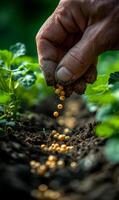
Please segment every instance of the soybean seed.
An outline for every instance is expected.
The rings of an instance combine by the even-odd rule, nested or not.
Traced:
[[[57,107],[59,110],[63,109],[63,105],[62,104],[58,104]]]
[[[65,96],[60,96],[60,100],[63,101],[65,100]]]
[[[59,114],[56,110],[53,114],[53,116],[57,118],[59,115]]]

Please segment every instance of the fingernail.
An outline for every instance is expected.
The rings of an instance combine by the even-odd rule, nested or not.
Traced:
[[[57,72],[57,79],[64,82],[69,81],[73,76],[73,74],[65,67],[61,67]]]

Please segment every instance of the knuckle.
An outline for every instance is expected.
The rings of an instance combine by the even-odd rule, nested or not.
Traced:
[[[84,58],[82,58],[84,57],[78,54],[77,56],[76,53],[70,52],[69,53],[70,58],[71,56],[72,62],[73,62],[77,65],[79,66],[80,64],[80,68],[81,67],[85,68],[86,67],[86,63]]]
[[[72,0],[62,0],[58,6],[55,11],[55,14],[60,17],[66,16],[67,15],[67,11],[69,10],[71,6],[75,4],[72,4]]]

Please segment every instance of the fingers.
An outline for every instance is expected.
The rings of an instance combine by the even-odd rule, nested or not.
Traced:
[[[88,27],[83,35],[82,39],[73,47],[68,51],[68,52],[63,58],[59,64],[56,70],[56,77],[57,81],[62,84],[70,84],[78,79],[84,75],[93,62],[93,60],[96,60],[100,52],[104,52],[102,51],[107,48],[107,41],[105,44],[105,39],[102,43],[102,39],[105,32],[106,26],[106,22],[104,21],[105,22],[98,23],[95,25],[90,26]]]
[[[49,85],[53,85],[55,80],[55,78],[54,76],[56,67],[59,61],[62,57],[62,51],[58,47],[58,43],[61,43],[66,38],[67,34],[63,28],[58,22],[55,18],[54,14],[53,16],[50,17],[40,30],[38,34],[37,35],[36,39],[38,55],[39,61],[40,63],[45,76],[46,80]]]
[[[72,96],[70,95],[74,92],[81,95],[82,94],[84,94],[86,88],[86,84],[89,83],[94,83],[92,82],[96,81],[97,75],[97,70],[95,64],[93,64],[93,66],[92,64],[82,78],[78,79],[78,80],[71,84],[66,86],[65,89],[66,95],[67,97]]]
[[[61,61],[56,71],[56,76],[57,80],[61,82],[61,83],[70,84],[70,83],[75,81],[79,78],[83,76],[93,61],[94,57],[96,57],[95,50],[95,49],[92,42],[93,42],[89,36],[90,36],[89,32],[87,31],[83,36],[83,38],[67,53]]]
[[[81,35],[80,33],[81,31],[79,30],[83,30],[85,25],[81,15],[79,10],[72,1],[68,0],[61,0],[59,4],[54,13],[53,13],[42,27],[36,37],[37,48],[39,60],[48,84],[53,85],[55,81],[55,71],[56,67],[67,52],[63,50],[63,48],[66,39],[70,36],[68,35],[71,34],[75,33],[79,31],[79,35]],[[78,23],[74,22],[78,16]],[[68,44],[69,48],[71,47],[70,43]],[[77,8],[78,12],[75,12]]]

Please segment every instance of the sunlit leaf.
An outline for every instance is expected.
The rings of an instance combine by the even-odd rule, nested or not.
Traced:
[[[16,44],[11,46],[10,49],[10,50],[13,54],[15,59],[16,58],[22,56],[24,56],[26,53],[26,48],[24,44],[20,43],[16,43]]]

